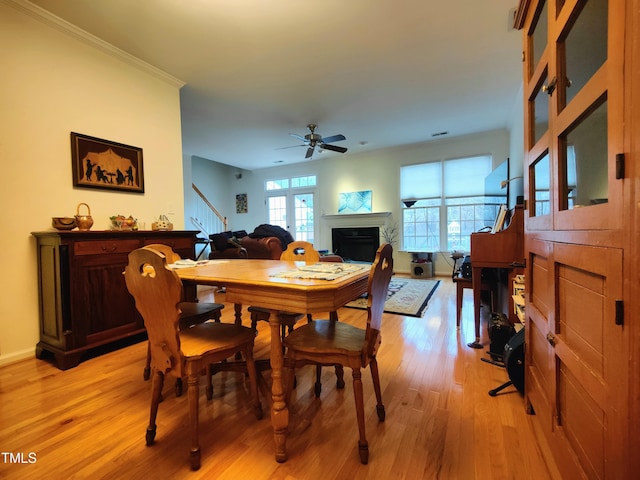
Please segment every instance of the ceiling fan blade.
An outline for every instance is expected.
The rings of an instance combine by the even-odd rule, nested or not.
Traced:
[[[336,135],[335,135],[328,137],[323,137],[323,142],[328,143],[330,143],[338,141],[346,140],[346,138],[344,135],[340,134]]]
[[[299,134],[290,133],[289,135],[298,139],[306,143],[308,143],[308,139],[307,139],[303,136],[297,135]]]
[[[305,158],[306,159],[311,158],[314,152],[314,148],[316,147],[309,147],[306,153]]]
[[[301,144],[303,145],[295,145],[283,147],[280,147],[276,148],[276,150],[283,149],[295,148],[300,147],[304,147],[308,146],[305,144]]]
[[[347,152],[348,149],[344,147],[335,146],[335,145],[334,145],[325,144],[321,145],[321,148],[332,151],[343,153]]]

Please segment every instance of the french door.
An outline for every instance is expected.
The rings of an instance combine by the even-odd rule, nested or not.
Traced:
[[[315,239],[315,217],[314,192],[296,192],[295,194],[291,193],[268,196],[267,200],[268,224],[277,225],[287,230],[291,233],[295,240],[307,241],[313,244]]]

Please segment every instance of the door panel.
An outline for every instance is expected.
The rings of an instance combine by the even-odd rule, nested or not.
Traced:
[[[625,429],[626,418],[624,414],[626,387],[623,379],[627,379],[628,363],[624,358],[623,327],[616,324],[616,301],[622,299],[622,249],[564,244],[556,244],[554,248],[555,280],[558,290],[556,301],[556,319],[553,332],[555,344],[554,353],[557,373],[556,386],[556,432],[566,439],[571,455],[578,459],[588,476],[594,478],[615,478],[621,453],[611,433]]]

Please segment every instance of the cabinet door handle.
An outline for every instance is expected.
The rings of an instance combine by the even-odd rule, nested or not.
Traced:
[[[117,250],[117,245],[113,245],[109,247],[103,246],[102,245],[102,250],[105,252],[113,252]]]
[[[546,337],[547,340],[549,344],[554,348],[557,342],[556,336],[553,333],[549,332]]]

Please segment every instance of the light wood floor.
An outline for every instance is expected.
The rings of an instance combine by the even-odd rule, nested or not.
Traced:
[[[465,344],[473,339],[472,291],[466,290],[461,330],[455,328],[455,288],[449,278],[441,278],[442,283],[432,298],[423,319],[385,314],[383,321],[383,341],[378,357],[387,421],[378,424],[369,372],[363,372],[367,433],[370,449],[370,464],[361,466],[357,452],[357,432],[350,371],[345,372],[346,389],[336,391],[333,370],[326,367],[323,372],[323,391],[320,400],[313,398],[313,370],[310,366],[297,372],[298,386],[293,396],[292,429],[288,442],[289,461],[281,465],[275,462],[268,398],[262,397],[265,419],[257,421],[249,408],[247,387],[241,374],[227,373],[214,376],[214,401],[208,402],[202,393],[200,409],[202,464],[200,471],[190,472],[188,459],[189,441],[186,396],[175,398],[172,379],[165,384],[164,401],[160,406],[156,444],[146,448],[144,437],[148,419],[150,384],[141,379],[147,344],[143,342],[83,361],[78,367],[62,372],[46,361],[31,359],[0,368],[0,479],[137,479],[141,478],[282,479],[534,479],[552,478],[533,435],[530,418],[525,412],[523,398],[512,386],[493,399],[487,392],[507,380],[506,370],[481,361],[486,351],[469,349]],[[256,343],[256,357],[266,357],[268,350],[268,326],[261,323]],[[362,310],[340,309],[340,321],[362,323]],[[227,304],[222,321],[232,321],[233,307]],[[488,349],[488,339],[483,325],[484,340]],[[216,294],[216,300],[223,301],[224,295]],[[24,463],[15,463],[22,453]]]

